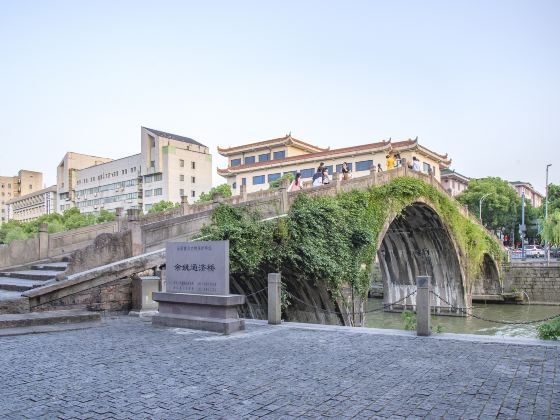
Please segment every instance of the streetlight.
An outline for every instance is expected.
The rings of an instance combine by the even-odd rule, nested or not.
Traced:
[[[545,226],[548,219],[548,192],[549,188],[548,181],[548,177],[549,167],[553,165],[551,164],[547,164],[546,167],[546,182],[545,189],[546,187],[545,198]],[[549,246],[548,242],[545,237],[545,243],[546,255],[547,265],[548,265],[550,258]]]
[[[482,203],[486,197],[492,194],[493,193],[487,193],[480,198],[479,203],[479,216],[480,222],[482,225]]]

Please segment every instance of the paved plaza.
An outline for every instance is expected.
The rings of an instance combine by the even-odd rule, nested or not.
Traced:
[[[326,416],[340,418],[556,418],[560,417],[560,393],[559,347],[555,345],[535,345],[457,340],[446,338],[421,338],[408,333],[390,335],[356,329],[333,327],[301,328],[296,325],[270,326],[263,324],[249,324],[247,332],[229,336],[186,330],[153,327],[144,319],[124,317],[105,318],[101,327],[80,330],[0,338],[0,418],[134,418],[282,418]]]

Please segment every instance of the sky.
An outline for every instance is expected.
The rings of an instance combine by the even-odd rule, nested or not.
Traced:
[[[47,185],[56,183],[56,167],[67,151],[117,158],[140,152],[140,126],[190,137],[210,147],[215,166],[226,167],[226,159],[217,154],[216,146],[231,146],[283,136],[290,132],[294,137],[324,147],[338,148],[390,139],[399,140],[418,137],[421,144],[437,152],[450,154],[453,169],[469,177],[499,176],[505,179],[529,181],[544,194],[546,164],[551,163],[549,182],[560,182],[560,1],[516,1],[399,1],[185,1],[56,1],[0,0],[0,175],[15,175],[19,169],[43,171]],[[213,171],[214,186],[225,181]]]

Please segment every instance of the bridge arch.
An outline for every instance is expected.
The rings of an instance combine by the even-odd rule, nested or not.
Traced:
[[[420,198],[406,207],[398,214],[391,214],[387,219],[378,237],[377,248],[377,256],[383,281],[385,303],[395,302],[415,290],[416,277],[420,275],[429,275],[432,279],[432,288],[437,294],[455,306],[465,307],[467,301],[468,291],[464,258],[459,247],[450,230],[431,203],[427,200]],[[440,307],[447,305],[434,298],[433,304]],[[412,296],[405,303],[415,305],[416,297]]]

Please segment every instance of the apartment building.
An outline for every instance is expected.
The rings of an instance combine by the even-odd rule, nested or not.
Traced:
[[[156,203],[163,200],[181,203],[182,196],[186,196],[191,203],[197,200],[201,193],[208,191],[211,187],[212,159],[208,147],[190,138],[148,128],[141,127],[141,153],[114,160],[109,159],[82,168],[64,169],[61,173],[68,174],[68,190],[59,191],[59,198],[68,200],[58,206],[61,208],[69,205],[78,207],[82,213],[98,213],[102,208],[113,212],[116,208],[131,209],[140,209],[146,213]],[[58,184],[62,184],[62,179]]]
[[[544,203],[545,196],[541,194],[533,187],[531,183],[527,182],[519,181],[514,181],[509,184],[516,190],[517,194],[521,197],[524,192],[525,194],[525,198],[530,201],[532,207],[539,207]]]
[[[334,172],[341,172],[342,163],[346,161],[353,177],[370,175],[370,168],[380,165],[382,170],[386,170],[386,154],[392,155],[398,153],[411,164],[413,156],[420,160],[420,170],[426,173],[432,172],[439,181],[441,179],[440,168],[447,168],[452,161],[446,155],[436,153],[419,144],[417,139],[394,142],[390,140],[367,144],[336,149],[322,148],[297,139],[289,134],[283,137],[237,146],[224,148],[218,146],[218,153],[228,158],[228,168],[218,169],[218,174],[225,177],[234,194],[239,193],[239,185],[246,185],[247,191],[250,192],[267,189],[270,182],[280,178],[283,174],[300,172],[303,180],[310,180],[321,162],[323,161],[331,177]]]
[[[0,176],[0,225],[8,221],[9,219],[9,210],[7,202],[15,198],[41,189],[43,182],[43,176],[41,172],[23,170],[19,170],[17,176]]]
[[[8,216],[9,220],[16,220],[22,222],[28,222],[36,219],[43,215],[56,212],[57,206],[56,207],[57,188],[55,184],[53,186],[20,196],[6,202],[8,210]]]
[[[447,168],[441,170],[441,182],[445,189],[454,197],[458,195],[466,189],[468,185],[470,178],[467,177],[455,171]]]

